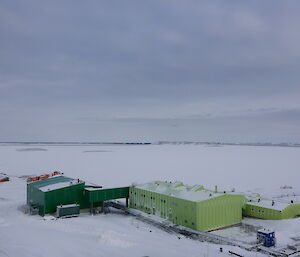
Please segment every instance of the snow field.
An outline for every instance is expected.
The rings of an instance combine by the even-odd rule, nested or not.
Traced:
[[[229,246],[223,246],[225,252],[219,253],[219,245],[203,243],[172,235],[117,212],[104,215],[91,216],[83,212],[79,218],[52,220],[50,216],[45,219],[38,216],[27,216],[20,210],[26,201],[26,180],[20,176],[44,173],[56,170],[63,171],[65,175],[102,185],[106,187],[129,185],[133,182],[142,183],[155,180],[182,181],[190,185],[199,184],[212,188],[217,184],[220,190],[235,187],[237,191],[244,191],[248,190],[275,193],[283,185],[292,186],[299,191],[297,183],[300,176],[298,172],[300,161],[299,156],[300,148],[228,146],[217,147],[197,146],[151,145],[147,146],[39,146],[47,151],[20,151],[24,146],[0,146],[0,172],[4,172],[12,176],[11,182],[0,183],[0,256],[18,257],[63,256],[160,256],[228,256],[228,249],[249,256],[264,256],[257,253],[249,252]],[[249,219],[245,219],[246,223],[266,227],[275,228],[280,244],[289,243],[290,237],[299,235],[300,227],[300,219],[296,219],[280,221],[268,221]],[[231,230],[217,231],[232,237],[237,236],[240,231]]]

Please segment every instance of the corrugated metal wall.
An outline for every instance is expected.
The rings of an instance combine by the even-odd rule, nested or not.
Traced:
[[[81,208],[88,208],[88,201],[86,197],[85,197],[83,193],[85,182],[80,181],[80,183],[57,189],[44,192],[40,188],[45,186],[54,184],[62,182],[66,182],[74,179],[62,176],[57,176],[59,177],[54,177],[39,181],[33,182],[27,184],[27,204],[31,206],[37,206],[39,209],[39,214],[43,216],[48,213],[52,213],[56,211],[56,206],[62,204],[69,204],[76,203],[80,204]]]
[[[220,196],[197,203],[197,230],[206,231],[212,230],[240,223],[242,220],[242,209],[245,202],[245,197],[240,195],[227,195],[225,194]]]
[[[122,198],[128,198],[129,194],[129,187],[116,188],[104,189],[92,191],[85,190],[85,181],[79,181],[79,183],[71,184],[65,187],[55,189],[47,191],[44,191],[40,189],[42,187],[62,182],[72,181],[73,179],[63,176],[59,176],[39,181],[33,182],[27,184],[27,204],[31,206],[37,206],[39,209],[39,214],[43,216],[44,215],[50,213],[54,213],[58,205],[72,204],[76,203],[79,204],[81,209],[85,208],[89,208],[91,203],[96,203],[92,206],[100,206],[99,203],[103,201]]]
[[[97,190],[90,190],[86,189],[85,192],[87,195],[90,203],[94,203],[99,202],[116,199],[124,198],[128,198],[129,196],[129,187],[122,187],[120,188],[101,189]]]
[[[240,195],[224,195],[200,202],[195,202],[186,200],[133,187],[131,187],[129,195],[130,203],[130,207],[141,210],[147,213],[156,215],[169,220],[176,224],[191,228],[196,230],[205,231],[211,230],[240,223],[242,219],[242,208],[245,202],[245,197]]]
[[[235,224],[240,223],[242,219],[242,210],[245,200],[245,196],[235,195],[225,195],[199,202],[190,201],[145,190],[132,187],[129,195],[130,203],[130,207],[141,210],[147,213],[156,215],[169,220],[176,224],[202,231],[207,231]]]
[[[56,207],[59,205],[70,204],[76,203],[80,204],[80,208],[85,208],[89,207],[87,199],[86,200],[83,194],[83,192],[85,183],[83,182],[84,183],[74,184],[67,187],[50,191],[45,192],[45,213],[52,213],[56,211]]]
[[[274,220],[287,219],[293,218],[299,216],[300,216],[300,204],[291,204],[287,207],[282,210],[278,210],[266,208],[260,206],[248,205],[246,204],[243,214],[244,214],[244,216],[254,217],[262,219]]]
[[[243,213],[244,216],[259,218],[262,219],[277,220],[282,219],[282,215],[281,211],[272,209],[265,208],[260,206],[248,205],[246,203]]]
[[[292,204],[290,205],[286,208],[283,210],[282,214],[282,218],[285,219],[293,218],[298,217],[300,216],[300,204]]]
[[[27,183],[27,205],[39,208],[39,213],[40,215],[44,215],[45,211],[44,210],[45,201],[44,197],[44,193],[34,186],[33,187],[33,183],[29,183],[28,185]]]

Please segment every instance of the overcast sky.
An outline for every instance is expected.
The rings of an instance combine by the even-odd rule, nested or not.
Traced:
[[[0,5],[0,141],[142,141],[175,140],[263,142],[300,142],[300,1],[255,0],[249,1],[181,1],[172,0],[130,1],[83,1],[1,0]]]

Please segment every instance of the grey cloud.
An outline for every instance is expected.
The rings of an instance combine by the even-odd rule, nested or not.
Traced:
[[[167,127],[169,117],[181,120],[198,115],[203,119],[200,124],[211,123],[213,117],[234,119],[230,114],[250,121],[254,115],[257,119],[264,113],[271,125],[271,108],[275,108],[274,114],[279,120],[288,118],[291,124],[298,121],[298,115],[289,111],[300,107],[296,100],[299,96],[300,38],[298,31],[300,19],[298,13],[300,3],[276,1],[166,1],[62,1],[13,1],[3,0],[0,5],[0,122],[6,121],[6,131],[2,130],[1,138],[27,138],[27,131],[19,132],[8,129],[16,125],[27,129],[26,123],[38,124],[42,122],[46,124],[51,116],[51,124],[59,124],[70,131],[74,123],[81,129],[73,134],[73,138],[82,137],[85,127],[92,139],[98,137],[98,125],[81,117],[103,119],[145,117],[145,138],[151,131],[147,127],[155,127],[152,138],[168,136],[167,130],[159,130],[160,126]],[[174,125],[174,137],[180,138],[184,135],[197,138],[194,120],[185,125]],[[136,128],[129,122],[123,137],[132,137]],[[252,133],[256,135],[262,133],[261,138],[267,134],[254,129]],[[110,121],[105,123],[107,128],[116,124]],[[105,138],[111,137],[108,129]],[[289,110],[286,114],[278,110]],[[298,135],[294,134],[295,140],[299,140]],[[224,120],[218,126],[225,126]],[[50,135],[44,132],[45,139]],[[41,132],[37,138],[44,137]],[[35,137],[33,132],[30,138]],[[140,128],[142,137],[142,124]]]

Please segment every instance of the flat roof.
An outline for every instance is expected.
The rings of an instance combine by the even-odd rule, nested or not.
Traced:
[[[287,203],[272,200],[266,199],[260,199],[260,201],[258,201],[258,199],[253,200],[252,198],[250,203],[250,201],[246,202],[247,205],[255,206],[264,208],[269,209],[280,211],[284,210],[284,209],[290,205],[291,204]]]
[[[264,228],[260,229],[256,231],[258,232],[266,234],[273,233],[276,231]]]
[[[35,187],[40,190],[44,192],[52,191],[58,189],[70,186],[75,184],[79,184],[84,183],[84,181],[67,177],[59,175],[60,176],[56,176],[41,180],[28,183],[30,185]]]
[[[130,188],[129,187],[129,186],[125,187],[111,187],[107,188],[99,187],[85,187],[85,190],[88,191],[103,191],[113,189],[111,190],[116,189]]]
[[[197,202],[203,201],[214,198],[226,195],[226,193],[217,193],[211,190],[204,189],[204,187],[199,185],[191,186],[192,187],[183,185],[183,183],[179,182],[169,182],[156,181],[148,183],[134,186],[137,188],[157,193],[182,199]]]
[[[57,208],[62,208],[60,209],[73,207],[78,207],[81,205],[77,204],[68,204],[64,205],[58,205]]]
[[[67,187],[78,184],[83,183],[79,181],[81,180],[77,180],[77,179],[75,180],[71,180],[63,182],[59,182],[47,185],[40,187],[39,188],[41,191],[46,192],[55,190]]]

